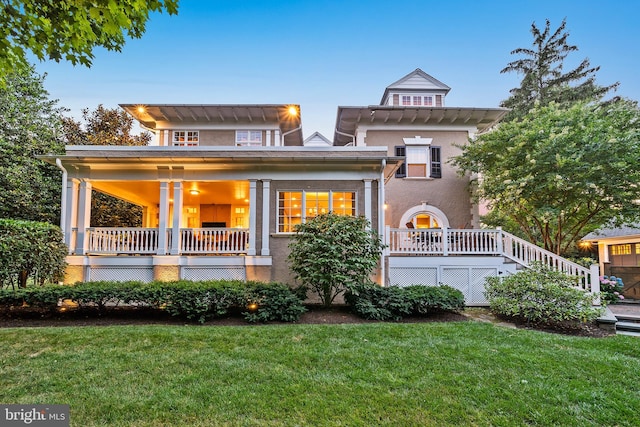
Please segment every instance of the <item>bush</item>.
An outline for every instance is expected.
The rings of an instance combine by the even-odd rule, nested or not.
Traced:
[[[370,274],[379,262],[381,252],[384,247],[379,237],[371,228],[369,221],[364,217],[352,217],[330,213],[320,215],[303,224],[296,226],[296,233],[289,244],[290,252],[288,259],[292,270],[302,285],[316,293],[325,306],[330,306],[337,296],[354,286],[370,283]]]
[[[0,266],[0,287],[26,287],[29,278],[36,284],[50,283],[59,281],[64,273],[65,260],[68,250],[64,242],[60,228],[47,223],[7,219],[0,219]]]
[[[397,321],[408,316],[422,316],[438,312],[458,312],[464,309],[464,296],[460,291],[446,285],[432,286],[415,285],[406,287],[391,286],[386,288],[375,285],[360,285],[345,293],[345,300],[352,308],[355,313],[361,317],[372,320],[392,320]]]
[[[601,300],[605,303],[609,304],[618,302],[625,299],[622,293],[624,286],[622,279],[615,276],[600,276],[599,280],[600,282]]]
[[[485,287],[485,295],[492,311],[499,315],[522,320],[528,324],[558,326],[574,323],[595,321],[602,313],[602,309],[593,305],[596,296],[576,288],[575,279],[562,273],[548,268],[537,263],[529,269],[504,278],[496,277],[488,277]]]
[[[56,310],[60,300],[70,300],[78,304],[79,309],[96,310],[103,314],[122,304],[128,304],[132,309],[141,308],[165,309],[171,316],[183,318],[200,323],[227,315],[233,312],[242,312],[246,320],[251,322],[286,321],[296,321],[305,310],[301,299],[286,285],[275,283],[248,282],[219,280],[221,281],[195,282],[188,281],[143,283],[139,282],[93,282],[79,283],[73,286],[52,286],[11,289],[0,289],[0,310],[8,311],[24,305],[48,311]]]

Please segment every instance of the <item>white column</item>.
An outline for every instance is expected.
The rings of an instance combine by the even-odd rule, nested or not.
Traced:
[[[163,140],[161,144],[160,145],[164,146],[168,146],[169,144],[169,137],[170,131],[168,130],[164,130],[162,131],[163,135]]]
[[[253,179],[250,182],[250,187],[249,228],[249,239],[247,251],[247,255],[252,256],[256,256],[256,246],[257,220],[256,212],[257,208],[257,181]]]
[[[173,217],[172,234],[170,254],[173,255],[179,255],[180,252],[181,242],[180,230],[182,221],[183,199],[183,185],[182,181],[175,181],[173,184],[174,188],[173,189]]]
[[[269,240],[270,235],[269,231],[270,221],[270,180],[262,180],[263,186],[263,193],[262,216],[262,243],[261,256],[270,256],[270,238]]]
[[[368,219],[370,223],[372,223],[372,180],[364,180],[364,216]],[[372,228],[375,225],[371,224]]]
[[[272,132],[271,130],[267,130],[265,131],[266,135],[265,146],[271,146],[271,138]]]
[[[158,242],[157,255],[167,255],[167,245],[168,241],[167,236],[167,230],[169,226],[169,182],[160,182],[159,212],[158,233]]]
[[[64,241],[67,245],[71,254],[75,248],[77,242],[73,240],[74,232],[74,228],[77,228],[78,214],[78,203],[79,181],[76,179],[68,179],[66,183],[63,184],[67,186],[66,197],[67,198],[64,216],[64,228],[65,230]]]
[[[274,146],[279,146],[284,144],[281,144],[281,134],[279,129],[276,129],[274,132]]]
[[[92,183],[82,180],[79,185],[78,207],[77,228],[76,249],[75,251],[76,255],[83,255],[87,252],[88,246],[88,232],[87,230],[90,226],[91,200]]]

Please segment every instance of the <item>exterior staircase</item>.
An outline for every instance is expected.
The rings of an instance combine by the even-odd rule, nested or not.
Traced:
[[[615,320],[610,320],[610,323],[615,325],[616,334],[635,336],[640,337],[640,301],[636,300],[621,302],[611,305],[607,308]]]

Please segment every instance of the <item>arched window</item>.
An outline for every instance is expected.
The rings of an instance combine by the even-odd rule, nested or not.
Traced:
[[[445,214],[439,209],[433,206],[427,205],[424,203],[418,206],[415,206],[406,211],[401,218],[399,227],[403,228],[407,227],[407,223],[411,223],[413,227],[418,229],[423,228],[436,228],[449,227],[449,221]]]

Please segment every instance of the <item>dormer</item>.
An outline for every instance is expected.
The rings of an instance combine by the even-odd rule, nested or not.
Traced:
[[[445,98],[450,90],[448,86],[418,68],[387,87],[383,95],[380,105],[387,106],[412,107],[445,107]]]

